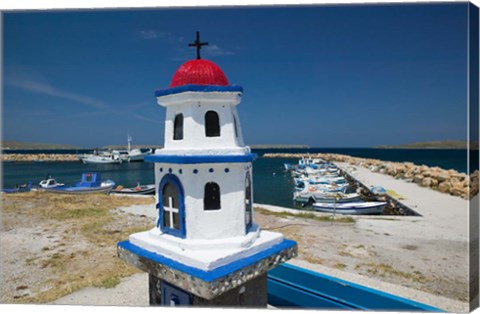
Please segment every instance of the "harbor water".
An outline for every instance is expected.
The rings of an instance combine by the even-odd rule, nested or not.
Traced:
[[[467,172],[467,150],[420,149],[416,150],[408,149],[357,149],[340,148],[336,149],[264,149],[252,150],[259,156],[253,163],[254,202],[287,207],[293,207],[292,195],[294,186],[290,174],[284,171],[284,163],[297,163],[296,159],[274,158],[261,158],[264,153],[329,153],[343,154],[357,157],[379,159],[387,161],[412,162],[419,165],[436,166],[446,169],[452,169],[462,172]],[[118,185],[129,187],[134,186],[139,182],[143,184],[149,184],[154,182],[153,164],[146,162],[142,162],[115,164],[85,164],[78,162],[9,162],[3,164],[3,187],[9,187],[30,182],[36,184],[50,175],[58,181],[69,185],[79,181],[82,172],[100,172],[103,179],[111,179]],[[75,151],[22,151],[22,153],[75,153]],[[19,153],[19,151],[10,151],[12,152]]]

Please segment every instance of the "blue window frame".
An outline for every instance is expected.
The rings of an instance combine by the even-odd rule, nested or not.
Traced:
[[[172,174],[166,174],[162,179],[159,185],[159,203],[156,205],[159,210],[159,218],[157,222],[157,227],[159,227],[161,231],[181,238],[185,238],[186,231],[185,228],[185,216],[184,193],[183,187],[178,177]]]

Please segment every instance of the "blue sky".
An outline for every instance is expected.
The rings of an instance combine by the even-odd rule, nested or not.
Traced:
[[[210,46],[202,48],[202,57],[213,61],[221,67],[231,83],[243,86],[244,95],[238,108],[246,144],[305,144],[314,147],[368,147],[379,145],[450,139],[467,139],[467,4],[331,5],[213,9],[163,9],[56,11],[3,13],[3,140],[69,144],[88,147],[125,143],[128,131],[136,144],[163,144],[165,108],[156,105],[154,89],[167,88],[175,71],[183,62],[195,58],[195,50],[186,46],[195,39],[196,30],[201,32],[202,41],[208,41]]]

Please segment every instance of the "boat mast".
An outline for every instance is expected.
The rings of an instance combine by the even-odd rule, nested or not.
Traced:
[[[127,150],[128,148],[128,152],[132,151],[131,150],[131,143],[132,139],[129,133],[127,136],[128,145]]]

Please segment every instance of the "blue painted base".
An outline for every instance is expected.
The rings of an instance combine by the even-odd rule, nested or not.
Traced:
[[[285,238],[283,241],[275,245],[248,257],[238,260],[226,265],[207,271],[183,264],[157,253],[153,253],[133,244],[127,240],[117,244],[119,248],[126,250],[138,256],[172,269],[199,279],[206,282],[211,282],[242,269],[255,264],[274,255],[286,250],[296,248],[297,244],[296,242]]]

